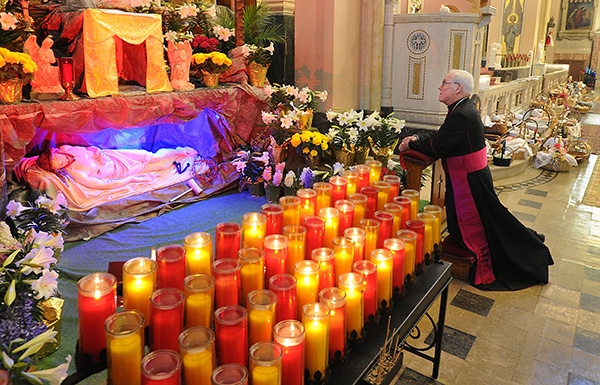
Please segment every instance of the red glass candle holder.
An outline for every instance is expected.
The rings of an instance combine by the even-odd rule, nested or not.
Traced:
[[[297,319],[296,290],[296,279],[293,275],[287,274],[278,274],[270,278],[269,283],[269,289],[277,295],[276,318],[276,322],[278,323],[285,320]]]
[[[369,185],[370,181],[370,168],[369,166],[362,164],[364,165],[355,165],[353,168],[353,172],[354,170],[357,174],[357,179],[356,192],[360,192],[362,188]]]
[[[335,251],[331,248],[323,247],[313,249],[311,259],[319,264],[319,291],[325,288],[335,286],[336,281],[335,260]]]
[[[172,244],[174,245],[166,245],[158,248],[156,257],[158,268],[158,288],[165,288],[169,287],[176,288],[183,291],[183,281],[186,275],[187,270],[186,261],[186,252],[184,246]]]
[[[393,202],[393,198],[394,198],[399,195],[400,191],[401,182],[401,178],[399,176],[391,174],[388,174],[383,176],[382,180],[390,184],[390,189],[388,198],[388,202]]]
[[[366,238],[366,232],[362,228],[356,227],[350,227],[344,231],[344,237],[351,239],[354,243],[355,247],[354,256],[354,262],[364,259],[364,253]]]
[[[377,248],[383,248],[383,244],[385,240],[392,237],[393,233],[394,215],[386,211],[375,211],[374,217],[380,224],[379,229],[379,233],[377,239]]]
[[[283,225],[283,213],[284,209],[281,205],[274,203],[268,203],[261,206],[261,213],[267,217],[267,224],[266,235],[277,234],[282,234]]]
[[[241,289],[241,273],[240,275],[241,263],[236,259],[225,258],[214,261],[212,265],[212,275],[215,279],[215,306],[218,308],[231,305],[238,305],[242,302],[240,301]]]
[[[278,345],[282,347],[282,376],[285,380],[284,385],[304,385],[305,349],[305,333],[303,324],[297,320],[285,320],[276,324],[274,330],[274,340]]]
[[[415,274],[418,276],[423,273],[424,261],[424,243],[425,229],[425,225],[422,221],[418,220],[411,220],[407,222],[407,228],[417,233],[417,239],[415,253]]]
[[[354,214],[354,210],[355,204],[351,201],[346,199],[342,199],[335,202],[334,208],[338,210],[340,214],[339,227],[338,235],[343,235],[343,232],[348,228],[353,226]]]
[[[178,352],[171,350],[165,349],[152,352],[146,355],[143,359],[141,364],[142,374],[142,385],[179,385],[181,380],[181,375],[182,359]]]
[[[301,224],[306,217],[316,215],[316,201],[317,193],[314,189],[306,188],[304,189],[300,189],[295,193],[300,199],[300,222]]]
[[[217,224],[215,230],[215,259],[229,258],[230,259],[236,259],[241,243],[242,226],[234,222],[223,222]]]
[[[318,248],[323,247],[324,243],[325,229],[325,221],[323,218],[316,216],[311,216],[304,218],[303,224],[307,231],[306,236],[305,255],[311,255],[312,251]]]
[[[344,290],[336,287],[330,287],[324,289],[319,292],[319,302],[325,304],[330,310],[330,322],[329,345],[329,357],[335,359],[341,359],[345,356],[346,348],[346,294]]]
[[[75,76],[73,58],[71,57],[59,57],[58,60],[61,84],[65,92],[60,98],[60,100],[79,100],[80,98],[73,93],[73,91],[75,84]]]
[[[402,215],[403,208],[400,204],[393,202],[389,202],[385,204],[383,210],[393,215],[394,219],[393,218],[392,235],[395,235],[401,227]]]
[[[237,364],[223,364],[225,365],[218,366],[213,372],[211,376],[211,385],[249,385],[248,372],[247,367]]]
[[[361,275],[364,283],[364,292],[363,296],[364,300],[364,318],[366,323],[374,324],[377,318],[377,265],[373,262],[369,260],[363,260],[354,263],[353,268],[353,272]]]
[[[275,234],[265,237],[264,241],[265,263],[266,271],[265,276],[266,282],[273,276],[277,274],[285,274],[288,270],[287,266],[288,260],[288,238],[284,235]]]
[[[412,201],[409,197],[403,196],[398,196],[393,199],[394,203],[396,203],[402,206],[402,218],[400,224],[400,229],[407,229],[406,221],[410,220],[412,205]]]
[[[185,296],[183,291],[172,287],[168,287],[158,289],[153,293],[150,299],[151,305],[150,338],[151,351],[166,349],[177,351],[179,334],[182,332],[184,324],[184,304]]]
[[[225,364],[236,363],[245,367],[248,365],[248,328],[247,311],[244,307],[237,305],[219,307],[214,314],[217,355],[219,364]]]
[[[373,186],[366,186],[360,189],[361,194],[367,196],[367,203],[365,215],[365,218],[374,218],[374,214],[377,210],[378,194],[379,192],[377,188]]]
[[[332,176],[329,180],[329,182],[332,186],[331,194],[331,198],[332,206],[335,206],[336,202],[346,198],[348,182],[348,178],[341,176]]]

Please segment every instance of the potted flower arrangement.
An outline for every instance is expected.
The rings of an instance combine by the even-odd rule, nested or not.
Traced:
[[[285,162],[275,164],[271,163],[264,168],[262,176],[265,186],[265,191],[268,202],[278,202],[280,195],[281,197],[283,186],[282,184],[284,176],[283,174],[286,164]]]
[[[299,155],[303,156],[310,167],[314,167],[318,166],[321,157],[329,148],[330,138],[318,131],[304,130],[300,132],[293,134],[290,140],[290,144],[295,148]]]
[[[264,178],[263,174],[270,162],[270,157],[268,152],[254,146],[246,146],[238,151],[235,158],[232,162],[236,169],[241,175],[240,184],[240,190],[243,190],[246,186],[253,196],[265,196],[264,183]]]
[[[357,149],[360,150],[368,149],[369,145],[368,138],[368,128],[364,116],[364,110],[356,111],[351,109],[340,113],[330,110],[326,112],[327,120],[332,123],[327,135],[331,140],[331,144],[334,150],[337,160],[348,167],[353,164],[354,156]]]
[[[7,104],[20,103],[22,96],[22,86],[32,80],[34,75],[37,70],[37,66],[29,54],[18,52],[14,52],[0,46],[0,102]]]
[[[274,50],[274,45],[272,41],[268,47],[263,47],[262,45],[246,44],[243,47],[243,55],[247,64],[250,82],[253,86],[261,88],[264,87],[267,71],[271,63]]]
[[[214,51],[207,53],[196,53],[192,55],[192,69],[202,74],[205,85],[209,87],[214,88],[219,85],[219,75],[224,72],[230,67],[232,63],[231,59],[221,52]]]
[[[398,144],[400,133],[405,124],[405,120],[393,117],[393,113],[392,113],[385,117],[381,117],[379,112],[375,111],[367,117],[365,123],[369,128],[368,137],[374,157],[386,165]]]
[[[5,220],[0,222],[0,297],[2,301],[0,307],[0,349],[3,357],[2,364],[14,382],[26,381],[30,383],[40,383],[44,380],[57,384],[66,378],[71,356],[67,357],[67,362],[55,368],[35,371],[33,365],[46,348],[58,348],[59,330],[54,330],[58,320],[44,319],[45,309],[61,312],[62,299],[57,298],[58,273],[54,269],[63,246],[62,231],[68,220],[64,210],[67,202],[61,194],[53,200],[35,191],[25,192],[17,191],[11,196],[20,195],[18,199],[9,200]]]
[[[300,182],[296,174],[293,170],[289,170],[286,174],[283,181],[283,194],[287,196],[296,195],[297,190],[300,188]]]
[[[306,87],[300,88],[290,85],[280,85],[276,84],[271,87],[266,87],[265,93],[269,96],[268,104],[271,109],[271,113],[277,116],[283,113],[290,114],[293,110],[296,114],[296,123],[299,130],[311,128],[313,112],[318,110],[318,100],[325,102],[328,97],[327,91],[316,91]]]

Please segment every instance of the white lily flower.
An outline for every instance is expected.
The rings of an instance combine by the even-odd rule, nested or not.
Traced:
[[[21,261],[17,262],[17,266],[25,265],[21,269],[22,274],[27,275],[33,272],[35,274],[40,274],[42,271],[42,269],[49,269],[50,265],[54,264],[58,261],[53,257],[54,253],[53,249],[48,248],[43,246],[38,248],[33,248]]]
[[[71,361],[71,357],[70,355],[66,357],[67,362],[56,367],[51,369],[27,372],[25,373],[34,377],[45,380],[51,385],[59,385],[67,378],[68,374],[68,369]]]
[[[12,200],[7,204],[7,210],[6,214],[11,218],[14,219],[18,216],[23,212],[29,210],[31,210],[31,208],[25,206],[19,202]]]
[[[58,286],[58,279],[59,275],[54,271],[46,269],[42,271],[42,276],[38,279],[32,282],[31,286],[33,290],[38,293],[33,297],[36,299],[40,299],[42,298],[47,299],[51,297],[56,293]]]

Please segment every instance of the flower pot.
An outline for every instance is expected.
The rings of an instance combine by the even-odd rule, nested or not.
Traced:
[[[287,157],[288,141],[286,141],[282,144],[278,144],[276,140],[271,136],[270,139],[269,154],[275,164],[280,163],[286,161]]]
[[[265,196],[265,192],[264,183],[262,182],[248,182],[247,185],[248,190],[251,195],[255,197]]]
[[[220,74],[216,73],[210,73],[203,70],[202,75],[203,81],[206,87],[213,88],[217,88],[219,85],[219,78]]]
[[[254,62],[250,62],[248,65],[248,70],[250,82],[253,87],[263,88],[265,84],[266,76],[269,66],[270,65],[262,65],[258,63]]]
[[[391,144],[387,146],[383,147],[378,147],[375,143],[371,143],[371,149],[374,158],[382,163],[383,167],[387,167],[388,162],[393,154],[398,144],[398,139]]]
[[[283,190],[280,186],[269,185],[265,187],[265,192],[267,200],[270,202],[278,203],[279,202],[279,198],[282,196]]]
[[[19,79],[12,79],[0,82],[0,103],[5,104],[16,104],[21,102],[22,98],[22,94],[23,82]]]
[[[334,150],[336,161],[342,164],[347,167],[352,165],[355,156],[355,152],[344,147],[345,148],[339,149],[334,149]]]
[[[298,115],[299,120],[297,122],[297,128],[300,130],[309,130],[312,126],[313,116],[313,112],[312,110],[308,110],[306,111],[298,111],[297,115]]]
[[[319,155],[315,156],[313,156],[309,154],[305,154],[304,157],[306,163],[308,167],[312,168],[316,168],[320,163],[320,157]]]
[[[283,189],[283,195],[286,196],[295,196],[297,191],[297,188],[295,187],[290,187],[284,186]]]
[[[62,312],[64,304],[64,299],[53,297],[42,301],[38,304],[43,316],[43,321],[49,329],[53,329],[58,333],[55,337],[55,341],[49,342],[43,345],[41,349],[36,353],[37,358],[42,358],[47,356],[56,351],[60,347],[62,332]]]
[[[364,164],[369,154],[370,148],[368,147],[361,147],[355,149],[354,159],[354,163],[357,164]]]

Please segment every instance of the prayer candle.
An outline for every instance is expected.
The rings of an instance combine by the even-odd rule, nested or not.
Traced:
[[[263,247],[263,241],[266,234],[266,224],[267,218],[263,213],[251,212],[243,215],[242,218],[242,248],[254,247],[259,249]]]
[[[404,286],[405,275],[404,274],[404,241],[398,238],[389,238],[384,241],[384,248],[392,252],[393,268],[393,277],[392,284],[393,288],[392,290],[393,298],[398,298],[402,295]]]
[[[305,330],[305,366],[309,377],[308,380],[313,381],[317,378],[327,382],[327,371],[329,359],[329,316],[330,310],[326,305],[319,303],[307,303],[302,310],[302,320]]]
[[[388,202],[393,202],[393,198],[399,195],[400,190],[401,180],[399,176],[391,174],[388,174],[383,176],[383,181],[384,181],[390,184],[390,190],[388,200]]]
[[[334,282],[337,282],[337,277],[342,274],[347,273],[352,271],[352,265],[354,262],[354,254],[355,248],[354,241],[348,238],[341,236],[333,239],[333,248],[335,252],[335,269],[336,277]]]
[[[333,247],[333,239],[338,236],[339,228],[339,220],[340,214],[338,210],[332,207],[325,207],[318,212],[318,216],[322,218],[325,222],[325,229],[323,241],[323,246],[328,247]]]
[[[332,186],[331,195],[331,205],[335,207],[335,203],[339,200],[342,200],[346,198],[347,191],[348,179],[342,176],[333,176],[329,178],[329,182]]]
[[[282,226],[283,227],[290,225],[300,225],[300,205],[301,199],[297,196],[284,196],[280,198],[279,203],[284,208]]]
[[[101,352],[106,348],[106,341],[104,329],[104,325],[107,318],[116,311],[116,288],[117,280],[114,275],[107,273],[93,273],[85,276],[78,281],[78,322],[79,326],[78,345],[78,352],[80,356],[89,355],[90,365],[96,365],[101,362],[100,357]]]
[[[363,260],[354,263],[353,268],[353,272],[360,274],[363,279],[364,291],[363,295],[364,301],[364,318],[366,322],[373,323],[376,319],[378,306],[377,301],[377,267],[375,263],[369,260]]]
[[[213,372],[211,376],[211,381],[212,385],[248,385],[248,371],[246,367],[238,364],[225,364],[217,367]]]
[[[276,322],[278,323],[284,320],[297,319],[296,290],[296,279],[293,275],[287,274],[279,274],[273,276],[269,281],[269,289],[277,295],[276,318]]]
[[[283,349],[277,344],[271,341],[261,341],[251,346],[249,354],[250,354],[250,375],[252,385],[280,385],[282,381],[282,361]]]
[[[412,201],[410,198],[403,196],[399,196],[394,198],[394,202],[402,206],[402,217],[400,225],[400,229],[407,229],[407,227],[406,222],[411,219],[410,218],[412,206]]]
[[[241,290],[240,300],[242,305],[245,306],[248,294],[255,290],[262,290],[265,286],[265,273],[264,250],[256,248],[244,248],[239,250],[238,255],[238,261],[240,262]]]
[[[369,258],[371,251],[377,248],[378,243],[379,231],[381,224],[378,220],[374,219],[362,219],[360,225],[360,226],[365,232],[365,245],[364,252],[365,258]]]
[[[359,193],[354,194],[350,195],[349,194],[348,199],[354,203],[354,211],[353,226],[358,228],[360,221],[366,217],[368,198],[366,195]]]
[[[386,203],[383,210],[393,215],[394,216],[393,221],[392,231],[392,235],[395,235],[400,228],[401,228],[402,214],[402,206],[397,203],[393,202],[389,203]]]
[[[356,171],[350,170],[343,170],[345,171],[341,174],[347,179],[348,182],[346,190],[346,196],[349,196],[357,192],[357,184],[358,174]]]
[[[178,350],[178,339],[179,335],[183,329],[184,321],[184,292],[176,288],[168,287],[157,289],[152,295],[150,299],[151,303],[150,340],[151,351],[165,349]]]
[[[151,352],[144,357],[141,364],[142,378],[142,385],[180,385],[181,381],[181,374],[182,358],[176,350],[165,349]]]
[[[329,354],[329,358],[345,357],[346,345],[346,296],[345,291],[336,287],[330,287],[320,291],[319,296],[319,301],[327,306],[330,310]]]
[[[107,381],[112,385],[137,385],[141,384],[141,364],[144,353],[144,317],[142,313],[136,310],[126,310],[118,313],[114,313],[107,318],[105,322],[107,365]]]
[[[416,190],[408,189],[401,191],[401,195],[407,197],[411,199],[411,205],[410,220],[416,220],[417,216],[418,211],[419,213],[420,203],[420,192]]]
[[[390,213],[385,211],[376,211],[374,216],[376,220],[380,222],[379,232],[377,238],[377,248],[383,248],[383,244],[384,240],[392,237],[393,235],[392,231],[393,229],[394,216]]]
[[[282,234],[283,214],[284,209],[281,205],[274,203],[268,203],[261,206],[261,213],[265,215],[267,219],[266,235],[277,234]]]
[[[73,57],[60,57],[58,61],[60,70],[59,68],[61,79],[61,84],[65,84],[70,83],[74,81],[74,72]]]
[[[433,230],[434,224],[436,217],[432,214],[424,212],[417,214],[417,219],[425,224],[423,239],[423,243],[424,265],[430,265],[433,261]]]
[[[157,268],[158,278],[158,288],[162,288],[171,287],[183,290],[183,281],[186,275],[187,267],[186,265],[185,250],[182,246],[173,244],[174,245],[166,245],[158,248],[156,257],[158,269]]]
[[[335,202],[334,208],[338,210],[340,214],[339,227],[338,235],[343,235],[344,231],[348,228],[353,226],[354,214],[354,203],[351,201],[346,199],[342,199]]]
[[[283,235],[274,234],[265,237],[264,243],[265,261],[266,271],[265,278],[267,281],[273,276],[277,274],[283,274],[287,273],[288,243],[288,238]]]
[[[212,318],[214,310],[214,301],[215,279],[213,276],[206,274],[192,274],[187,276],[184,280],[185,312],[185,328],[189,328],[199,326],[212,327]]]
[[[298,314],[301,314],[303,306],[308,303],[318,301],[319,283],[319,265],[316,261],[310,260],[304,260],[296,263],[295,266],[294,276],[296,279],[296,301]]]
[[[422,221],[418,220],[411,220],[407,222],[408,229],[412,230],[417,233],[416,245],[415,254],[415,274],[418,276],[423,273],[424,257],[424,243],[425,229],[425,225]]]
[[[301,225],[292,225],[286,226],[283,230],[283,235],[287,236],[288,240],[288,249],[287,272],[289,274],[294,274],[294,266],[296,262],[300,261],[305,259],[306,254],[305,250],[306,246],[306,233],[307,231],[305,227]]]
[[[355,165],[353,168],[353,172],[354,170],[357,174],[357,181],[356,192],[360,192],[362,188],[369,185],[370,181],[370,167],[366,165],[362,164],[364,165]]]
[[[237,259],[224,258],[214,261],[212,265],[212,275],[215,279],[215,306],[218,308],[229,305],[236,305],[240,304],[241,286],[241,272],[240,274],[241,264]]]
[[[434,256],[434,260],[439,260],[439,256],[441,244],[441,226],[443,219],[443,211],[442,207],[435,205],[426,205],[423,209],[424,212],[432,214],[436,217],[433,223],[433,242]]]
[[[210,385],[212,373],[216,366],[215,337],[214,331],[210,328],[201,326],[197,326],[184,330],[179,337],[179,352],[182,358],[183,366],[183,384],[189,384]]]
[[[251,346],[260,341],[271,341],[273,338],[273,328],[276,323],[276,304],[278,299],[276,294],[270,290],[255,290],[248,294],[247,301],[249,336],[248,344]]]
[[[150,322],[150,296],[157,287],[157,265],[155,261],[149,258],[141,257],[136,257],[125,262],[122,269],[123,273],[123,307],[127,310],[138,310],[143,314],[146,327]]]
[[[313,249],[311,259],[319,264],[319,291],[325,288],[335,286],[335,279],[336,275],[335,268],[335,250],[330,248],[323,247],[321,248]]]
[[[331,183],[327,182],[314,182],[312,189],[317,193],[315,211],[316,215],[318,215],[321,209],[331,207],[333,206],[332,195],[332,191],[333,187]]]
[[[386,249],[376,249],[371,252],[370,260],[377,265],[377,302],[380,307],[390,307],[391,305],[393,278],[393,264],[392,253]]]
[[[354,272],[343,274],[338,277],[338,287],[344,291],[346,295],[346,329],[347,339],[352,340],[358,340],[362,338],[362,331],[364,324],[364,298],[363,300],[364,285],[362,275]]]
[[[375,160],[366,160],[365,165],[369,167],[369,185],[373,185],[375,181],[379,181],[381,177],[382,165],[383,164],[379,161]]]
[[[404,265],[405,285],[410,285],[414,282],[415,274],[415,257],[417,241],[418,234],[411,230],[406,229],[402,229],[397,232],[397,237],[403,241],[404,241]]]
[[[312,251],[317,248],[323,247],[324,243],[325,227],[325,221],[323,218],[316,216],[305,217],[303,225],[307,230],[306,236],[305,255],[311,255]]]
[[[354,256],[354,262],[364,259],[364,253],[366,238],[366,232],[362,228],[356,227],[352,227],[344,230],[344,237],[351,239],[354,243],[355,247]]]
[[[247,367],[248,363],[248,342],[247,311],[244,307],[237,305],[219,307],[214,313],[217,356],[217,360],[220,365],[234,363]]]
[[[304,385],[305,351],[305,332],[303,324],[296,320],[285,320],[276,324],[274,330],[274,340],[282,349],[282,385]]]
[[[381,180],[377,180],[373,182],[373,186],[378,190],[377,199],[377,210],[384,210],[384,205],[388,202],[390,194],[390,184],[387,182]]]
[[[374,218],[374,214],[377,210],[378,190],[375,186],[366,186],[360,189],[361,194],[367,196],[367,204],[365,214],[365,218]]]
[[[215,242],[216,246],[215,255],[215,259],[230,258],[237,259],[237,254],[241,244],[241,227],[238,223],[232,222],[224,222],[216,224],[215,233]]]
[[[300,189],[295,193],[300,199],[300,223],[303,223],[304,218],[316,215],[316,201],[317,193],[314,189],[306,188],[304,189]]]
[[[213,240],[211,234],[204,232],[197,232],[187,235],[184,239],[184,247],[186,254],[187,274],[210,274],[212,261],[212,246]]]

